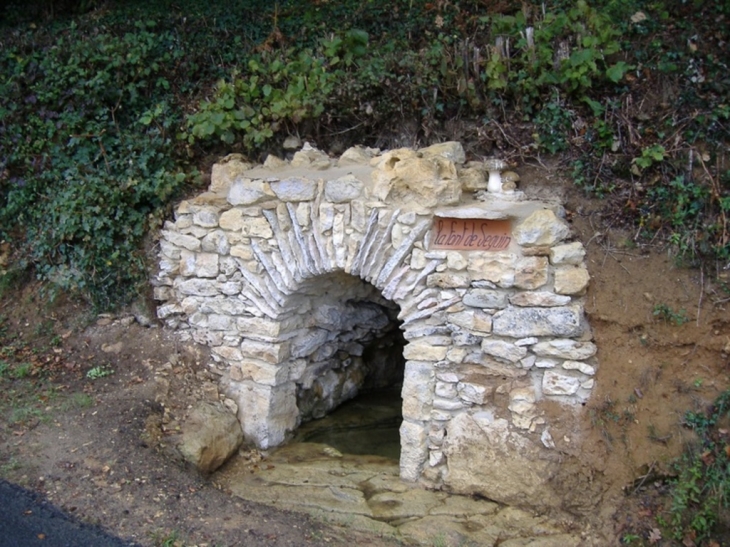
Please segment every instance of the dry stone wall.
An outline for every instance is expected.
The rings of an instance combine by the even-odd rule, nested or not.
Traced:
[[[582,243],[573,241],[560,204],[530,201],[519,190],[494,191],[492,175],[488,192],[485,164],[466,161],[460,143],[446,143],[419,150],[403,149],[386,152],[356,147],[335,160],[307,145],[289,162],[270,157],[263,166],[254,167],[233,154],[213,167],[210,191],[180,204],[162,232],[155,296],[160,302],[158,316],[183,336],[211,346],[230,406],[236,410],[246,439],[262,448],[277,446],[303,421],[321,416],[365,387],[376,388],[402,380],[401,477],[469,493],[478,493],[499,501],[525,504],[539,494],[542,506],[553,503],[545,491],[557,464],[548,420],[540,405],[549,400],[559,403],[567,414],[579,412],[594,386],[597,350],[584,316],[583,300],[589,280]]]

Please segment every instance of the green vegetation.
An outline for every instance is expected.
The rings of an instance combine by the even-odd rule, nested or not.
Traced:
[[[88,370],[86,374],[86,377],[91,380],[95,380],[107,377],[113,374],[114,370],[109,367],[110,366],[103,365],[99,366],[95,366]]]
[[[677,478],[673,481],[671,491],[671,503],[665,524],[674,539],[687,544],[688,539],[699,545],[706,540],[710,540],[717,531],[717,526],[727,522],[730,511],[730,438],[728,434],[727,425],[730,418],[730,390],[722,393],[707,412],[688,412],[685,417],[685,424],[697,434],[698,442],[693,446],[689,447],[685,453],[675,464]]]
[[[730,5],[726,2],[619,0],[533,3],[427,2],[423,0],[315,2],[258,0],[232,5],[191,0],[146,2],[40,1],[5,6],[0,45],[0,237],[13,243],[23,267],[59,287],[79,292],[101,309],[111,307],[134,295],[135,287],[145,279],[143,236],[161,225],[173,200],[201,184],[197,168],[208,170],[208,158],[239,151],[256,160],[279,149],[285,136],[295,133],[327,150],[339,151],[354,143],[387,147],[458,138],[476,155],[533,156],[558,153],[578,184],[588,192],[611,199],[613,213],[625,224],[635,223],[637,237],[669,242],[688,259],[730,260],[729,77]],[[413,127],[413,134],[399,135],[405,126]]]
[[[686,315],[686,311],[682,309],[675,311],[668,305],[664,303],[654,306],[652,313],[653,316],[666,323],[670,323],[675,325],[680,326],[688,322],[690,320]]]

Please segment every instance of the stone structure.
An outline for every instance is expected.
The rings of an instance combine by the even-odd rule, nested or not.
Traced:
[[[166,222],[160,243],[160,268],[155,287],[159,318],[188,337],[211,346],[225,391],[235,402],[245,438],[262,448],[277,446],[304,420],[320,416],[362,390],[402,381],[401,477],[509,503],[545,506],[560,504],[544,491],[556,470],[550,426],[540,404],[554,400],[570,415],[589,397],[594,384],[596,349],[584,318],[583,297],[589,281],[582,244],[572,241],[559,204],[528,201],[520,191],[488,191],[484,164],[466,161],[460,143],[446,143],[419,150],[402,149],[386,152],[353,147],[336,160],[306,145],[289,163],[270,157],[264,166],[252,167],[233,155],[213,167],[210,191],[177,206],[174,222]]]

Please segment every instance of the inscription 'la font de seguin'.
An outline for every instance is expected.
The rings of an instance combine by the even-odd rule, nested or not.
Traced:
[[[511,230],[511,224],[509,220],[461,219],[457,218],[437,218],[433,225],[432,244],[433,249],[473,250],[490,251],[501,251],[507,249],[512,239]]]

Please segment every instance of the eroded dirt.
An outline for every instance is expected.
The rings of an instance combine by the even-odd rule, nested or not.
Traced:
[[[93,316],[82,304],[61,298],[48,305],[37,284],[27,283],[5,294],[0,304],[0,362],[29,363],[26,373],[42,386],[33,393],[24,392],[25,380],[2,376],[3,401],[0,425],[0,475],[46,495],[50,500],[84,520],[99,523],[116,534],[144,545],[158,545],[176,537],[180,545],[396,545],[396,541],[384,535],[362,533],[346,526],[332,526],[303,515],[245,501],[215,487],[213,482],[182,465],[169,449],[180,421],[192,401],[215,395],[215,377],[208,371],[206,348],[177,344],[174,335],[157,326],[143,327],[131,312],[109,317]],[[577,458],[576,473],[590,473],[596,486],[590,495],[598,510],[577,509],[576,518],[616,541],[627,531],[645,535],[655,523],[654,491],[660,490],[690,433],[681,424],[685,411],[703,409],[730,384],[730,292],[730,271],[681,268],[669,251],[635,239],[635,233],[614,228],[604,202],[586,200],[557,181],[538,190],[552,194],[566,192],[566,211],[576,234],[588,250],[587,262],[592,278],[585,306],[600,351],[595,393],[582,412],[581,431],[561,430],[556,408],[552,436]],[[167,393],[162,407],[160,393]]]

